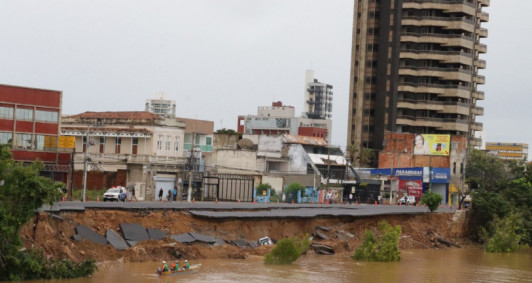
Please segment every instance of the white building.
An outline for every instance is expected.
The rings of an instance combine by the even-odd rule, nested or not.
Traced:
[[[156,99],[147,99],[146,102],[145,107],[145,111],[151,112],[156,114],[162,117],[175,117],[176,115],[176,101],[174,100],[167,100],[165,97],[164,93],[160,93],[158,98]]]
[[[333,87],[334,86],[319,82],[314,76],[314,71],[308,69],[305,74],[305,109],[304,116],[313,119],[330,119],[332,116]]]

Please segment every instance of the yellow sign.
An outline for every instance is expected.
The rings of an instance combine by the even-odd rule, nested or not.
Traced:
[[[450,148],[450,135],[421,134],[415,136],[414,143],[414,154],[419,155],[430,155],[449,156]]]
[[[75,146],[75,137],[69,136],[60,136],[59,139],[59,147],[62,148],[74,148]]]

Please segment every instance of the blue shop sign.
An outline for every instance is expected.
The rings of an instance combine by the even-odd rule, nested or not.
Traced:
[[[450,181],[450,168],[431,168],[431,182],[434,183],[449,183]]]
[[[423,168],[421,167],[418,167],[414,168],[395,168],[393,171],[394,176],[396,176],[400,178],[398,179],[405,180],[419,180],[423,178]]]

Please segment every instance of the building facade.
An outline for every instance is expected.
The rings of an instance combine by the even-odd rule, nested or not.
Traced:
[[[502,159],[507,160],[526,160],[528,156],[528,144],[520,143],[512,143],[490,142],[486,142],[485,146],[485,150],[490,154],[492,154]]]
[[[481,43],[481,39],[487,37],[487,29],[480,26],[489,20],[489,15],[481,10],[490,5],[490,0],[383,0],[379,1],[359,0],[354,2],[354,12],[349,112],[348,117],[348,144],[353,143],[362,148],[382,149],[386,131],[407,133],[432,134],[446,134],[466,137],[470,146],[477,147],[481,145],[481,140],[475,137],[475,132],[482,131],[483,125],[477,121],[477,117],[484,114],[483,108],[477,105],[479,101],[484,99],[484,93],[477,88],[485,83],[485,78],[478,72],[486,67],[486,62],[480,59],[480,55],[487,52],[487,46]]]
[[[238,121],[237,132],[243,134],[283,135],[284,134],[308,136],[312,137],[323,138],[330,144],[331,140],[332,120],[328,119],[315,119],[304,117],[295,117],[295,107],[283,105],[281,101],[271,103],[273,106],[262,106],[258,107],[257,115],[238,116]]]
[[[305,116],[311,119],[328,119],[332,118],[333,94],[333,86],[331,85],[320,82],[316,79],[312,70],[307,70],[305,76]]]
[[[176,115],[176,101],[174,100],[168,100],[166,99],[164,94],[160,93],[158,98],[156,99],[147,99],[145,105],[145,111],[147,111],[158,115],[162,117],[175,117]]]
[[[83,171],[88,170],[86,185],[87,189],[98,189],[107,188],[114,185],[119,185],[136,188],[136,197],[140,200],[154,200],[159,189],[163,188],[165,196],[168,190],[179,184],[179,179],[185,179],[185,167],[188,159],[184,156],[185,124],[173,118],[163,118],[153,113],[141,111],[132,112],[86,112],[79,114],[62,117],[61,135],[75,137],[74,174],[74,188],[83,188]]]

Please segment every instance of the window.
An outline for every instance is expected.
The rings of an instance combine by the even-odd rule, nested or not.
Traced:
[[[13,113],[14,109],[12,107],[8,107],[0,106],[0,118],[13,119]]]
[[[45,146],[45,136],[41,135],[35,135],[34,146],[35,149],[38,150],[43,150]]]
[[[121,139],[121,137],[117,137],[115,141],[115,153],[118,153],[116,154],[120,153]]]
[[[138,152],[138,139],[139,138],[135,137],[133,138],[132,139],[132,154],[137,154]]]
[[[36,112],[35,117],[36,121],[53,122],[57,122],[58,120],[58,113],[53,111],[36,110]]]
[[[17,134],[16,137],[16,147],[28,149],[31,149],[32,147],[32,135],[30,134]]]
[[[16,108],[16,119],[19,120],[33,120],[33,110],[31,109]]]
[[[162,142],[163,136],[158,136],[157,146],[157,150],[160,151],[162,150]]]
[[[2,132],[0,132],[0,144],[7,144],[12,143],[12,133]]]
[[[210,145],[208,146],[212,145],[212,137],[206,137],[206,145]]]
[[[167,136],[166,144],[166,148],[165,146],[167,152],[167,156],[170,152],[171,148],[171,141],[172,137],[171,136]]]
[[[456,162],[453,162],[453,174],[456,174]]]
[[[174,148],[176,154],[178,153],[179,149],[179,137],[175,137]]]
[[[99,151],[100,153],[104,153],[105,151],[105,144],[106,140],[105,137],[100,137],[99,140]]]

